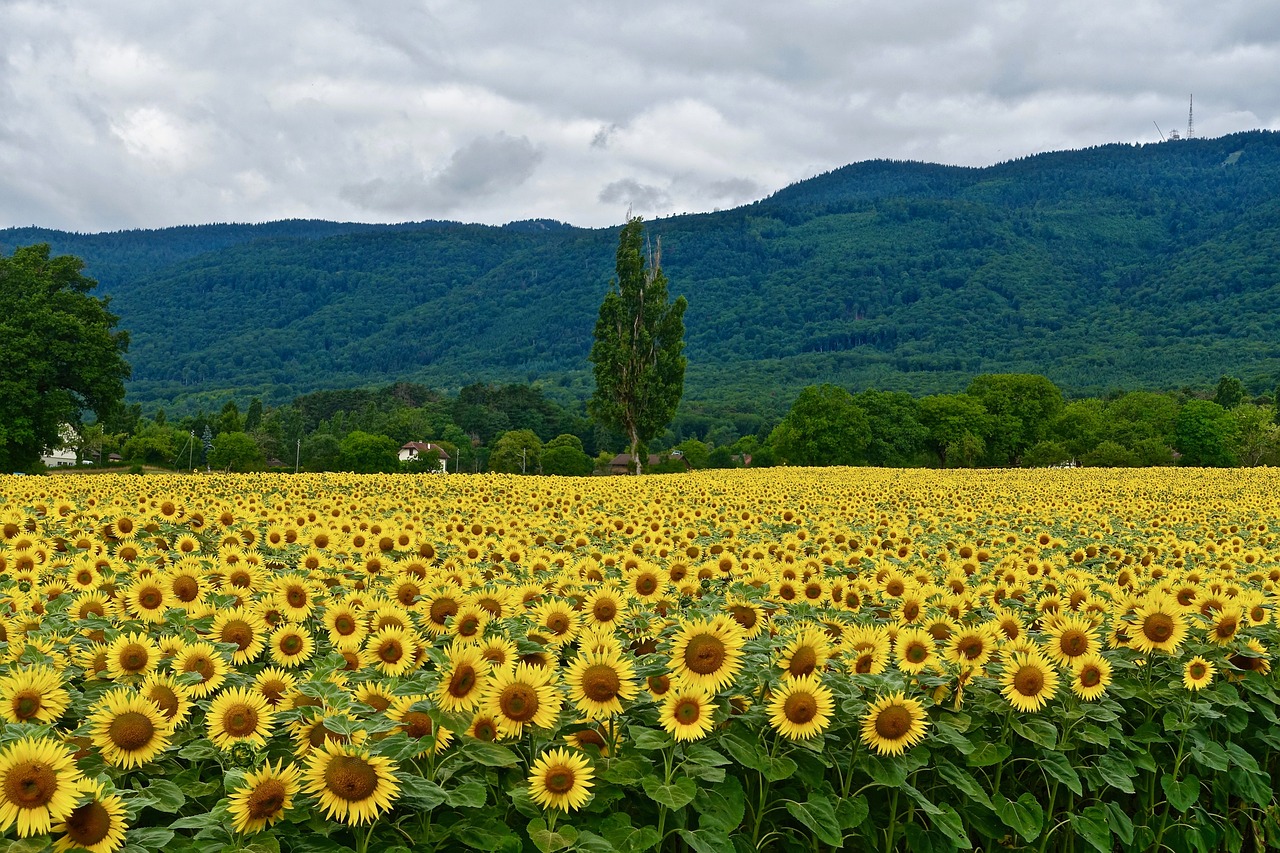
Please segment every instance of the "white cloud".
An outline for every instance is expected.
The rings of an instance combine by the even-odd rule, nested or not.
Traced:
[[[697,3],[658,0],[624,14],[606,4],[384,0],[360,6],[333,0],[245,5],[222,0],[191,6],[124,0],[105,6],[84,0],[0,2],[0,225],[33,224],[88,230],[302,216],[341,219],[453,218],[493,223],[544,216],[590,226],[618,223],[628,202],[657,214],[738,205],[820,171],[879,156],[979,166],[1044,150],[1156,139],[1153,119],[1167,129],[1185,126],[1187,96],[1194,91],[1201,136],[1280,124],[1280,90],[1266,85],[1280,61],[1280,16],[1256,0],[1132,0],[991,0],[987,2],[812,0],[752,7],[720,0]]]

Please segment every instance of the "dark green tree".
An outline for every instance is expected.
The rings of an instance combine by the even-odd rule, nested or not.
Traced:
[[[1237,378],[1223,375],[1217,385],[1213,401],[1225,409],[1233,409],[1244,401],[1246,396],[1246,391],[1242,382]]]
[[[661,268],[661,245],[647,252],[643,235],[643,219],[635,217],[622,230],[616,256],[616,274],[599,310],[590,357],[597,386],[587,408],[594,420],[626,436],[637,476],[641,473],[640,445],[651,440],[671,422],[683,393],[685,368],[683,315],[688,304],[683,296],[668,302],[667,280]]]
[[[927,444],[937,455],[942,467],[950,465],[974,465],[985,449],[984,437],[988,431],[991,418],[980,401],[973,397],[963,395],[934,395],[920,399],[920,421],[928,431]]]
[[[1046,377],[1033,374],[987,374],[973,378],[966,393],[980,401],[993,420],[986,441],[988,458],[997,465],[1017,464],[1025,450],[1047,437],[1052,420],[1064,406],[1061,391]]]
[[[262,421],[264,412],[262,402],[260,398],[254,397],[251,401],[244,419],[244,423],[243,428],[246,433],[251,433],[258,429]]]
[[[353,429],[340,442],[342,469],[356,473],[385,473],[399,471],[398,446],[389,436],[376,435]]]
[[[308,471],[313,472],[336,471],[342,466],[342,451],[341,444],[335,435],[327,433],[317,433],[302,440],[300,451],[302,466]]]
[[[84,412],[92,411],[100,421],[120,406],[130,369],[123,357],[129,342],[128,333],[115,330],[119,318],[108,311],[108,301],[90,295],[97,282],[82,275],[83,261],[69,255],[51,258],[48,244],[17,248],[11,257],[0,256],[0,471],[20,470],[34,463],[46,449],[61,445],[63,425],[79,430]]]
[[[213,425],[215,433],[244,431],[244,421],[234,401],[227,401]]]
[[[539,460],[542,450],[542,443],[534,431],[527,429],[509,431],[500,436],[492,447],[489,459],[489,470],[496,472],[535,474],[539,472]]]
[[[847,390],[831,384],[809,386],[801,391],[788,414],[770,435],[770,442],[779,457],[793,465],[813,466],[834,465],[856,465],[862,461],[871,436],[868,419]]]
[[[1113,468],[1126,467],[1132,467],[1140,463],[1139,457],[1133,452],[1112,440],[1104,440],[1091,450],[1083,455],[1081,459],[1082,464],[1088,467],[1109,467]]]
[[[542,473],[548,475],[571,476],[590,476],[594,468],[593,460],[585,453],[581,439],[571,434],[561,434],[548,442],[543,448],[540,459]]]
[[[209,454],[208,465],[215,470],[239,472],[262,471],[267,467],[264,453],[251,436],[244,432],[221,432],[213,439],[213,447]]]
[[[1237,439],[1237,425],[1227,410],[1215,402],[1203,400],[1191,400],[1184,404],[1178,414],[1175,427],[1176,449],[1181,455],[1181,465],[1212,467],[1232,467],[1239,463],[1233,449]]]
[[[871,437],[866,453],[866,462],[872,466],[899,467],[917,463],[923,451],[928,431],[919,421],[919,403],[906,392],[891,392],[869,389],[853,395],[853,400],[866,414],[869,422]]]

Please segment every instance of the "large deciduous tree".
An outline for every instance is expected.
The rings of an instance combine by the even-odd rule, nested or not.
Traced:
[[[683,316],[688,304],[683,296],[668,302],[667,281],[661,269],[660,247],[650,252],[644,242],[642,218],[631,218],[621,233],[616,260],[616,275],[601,305],[590,356],[597,387],[588,407],[590,415],[602,424],[627,436],[635,473],[641,473],[640,445],[652,439],[671,422],[682,395],[685,370]]]
[[[792,465],[813,466],[838,465],[855,465],[861,463],[871,436],[868,418],[847,390],[831,384],[805,387],[799,394],[787,416],[771,433],[769,441],[780,457]]]
[[[91,411],[101,420],[121,403],[130,369],[123,356],[128,346],[128,333],[115,329],[119,318],[108,311],[108,301],[90,295],[97,282],[82,275],[83,261],[70,255],[51,258],[48,244],[17,248],[11,257],[0,256],[0,471],[14,471],[34,463],[45,450],[60,445],[63,425],[80,428],[84,413]]]

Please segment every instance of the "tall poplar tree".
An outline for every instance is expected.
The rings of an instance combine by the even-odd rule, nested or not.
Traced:
[[[589,361],[593,363],[596,388],[587,410],[599,422],[626,435],[636,475],[641,474],[640,445],[652,439],[671,422],[682,395],[685,369],[683,316],[688,303],[682,295],[669,303],[666,276],[662,273],[660,243],[651,252],[643,237],[643,219],[634,216],[622,230],[617,253],[616,274],[601,305]]]

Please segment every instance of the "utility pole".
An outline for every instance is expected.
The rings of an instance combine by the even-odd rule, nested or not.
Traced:
[[[521,452],[521,469],[522,475],[526,473],[526,449],[522,447]]]
[[[296,441],[295,464],[295,474],[299,473],[300,457],[300,437],[298,437]]]

